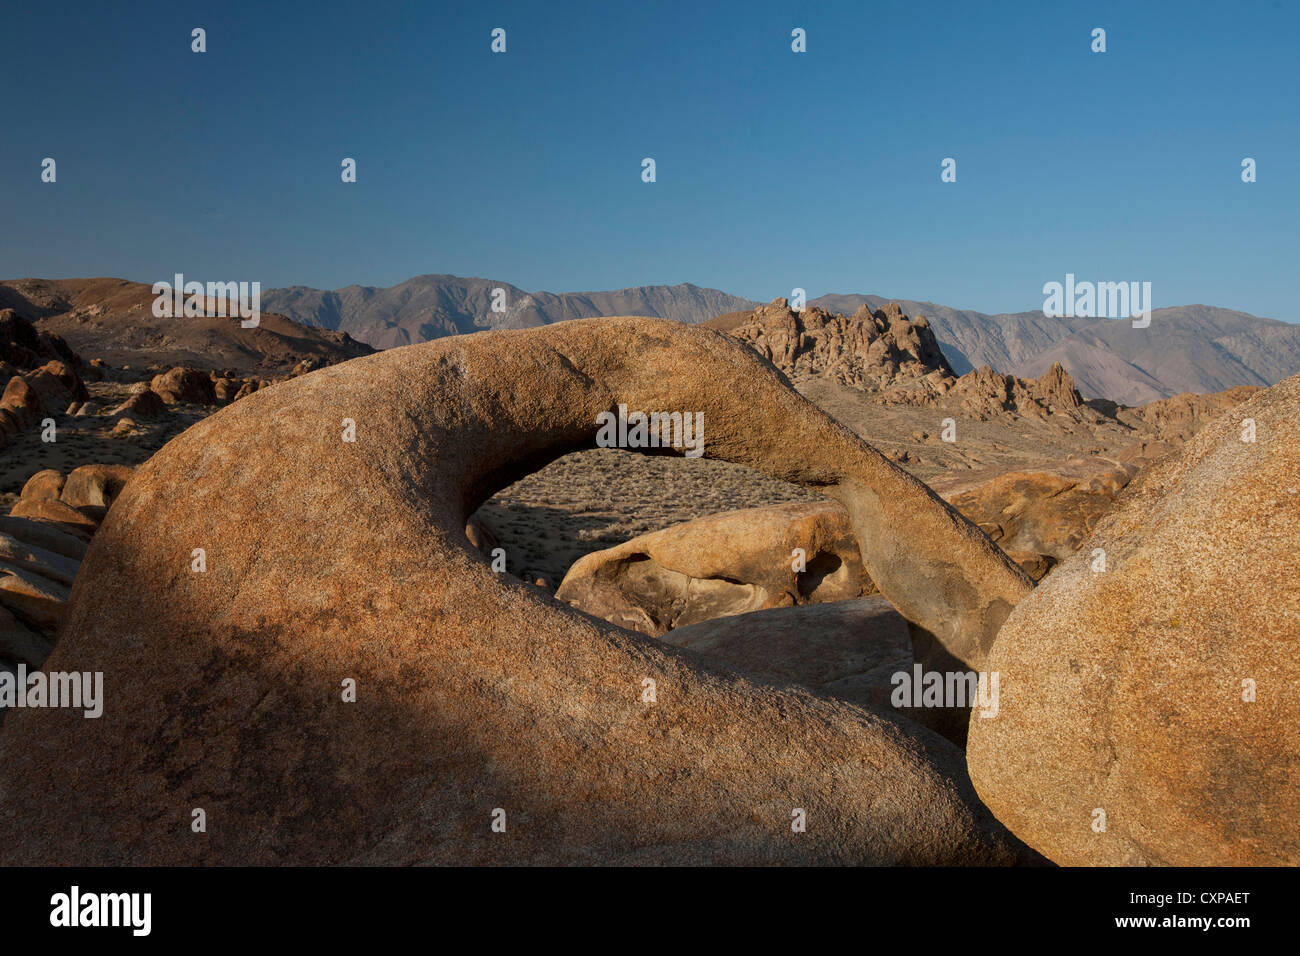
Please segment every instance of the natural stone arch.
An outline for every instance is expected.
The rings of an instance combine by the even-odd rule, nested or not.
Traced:
[[[485,333],[380,353],[257,392],[191,428],[138,470],[107,515],[72,591],[64,633],[46,669],[105,672],[105,716],[93,721],[66,710],[17,710],[0,731],[0,859],[9,862],[572,862],[599,861],[993,863],[1024,859],[1024,852],[975,799],[960,751],[932,732],[789,687],[773,688],[716,670],[692,655],[575,613],[536,589],[494,574],[464,536],[465,519],[492,493],[551,460],[594,443],[597,413],[615,408],[704,411],[706,453],[824,490],[849,507],[874,579],[907,617],[933,634],[950,655],[977,667],[1004,615],[1032,584],[989,540],[919,483],[794,392],[774,368],[729,336],[654,319],[591,319],[520,332]],[[190,832],[192,808],[206,809],[208,833]],[[356,680],[357,703],[340,702],[340,681]],[[791,832],[792,808],[808,812],[807,833]],[[492,833],[489,814],[506,809],[507,833]],[[207,571],[191,571],[192,549],[205,548]],[[356,442],[342,442],[343,418],[356,421]]]

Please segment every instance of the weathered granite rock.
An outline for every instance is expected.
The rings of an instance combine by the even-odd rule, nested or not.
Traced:
[[[20,494],[20,498],[30,500],[58,500],[66,480],[65,476],[60,472],[54,469],[44,469],[33,474],[25,483]]]
[[[707,422],[706,453],[818,488],[846,503],[872,579],[947,654],[980,662],[1007,613],[1031,588],[1030,580],[977,529],[916,481],[793,391],[775,369],[730,337],[661,319],[586,319],[523,331],[461,336],[380,353],[257,391],[190,428],[138,469],[93,539],[47,669],[103,671],[107,706],[96,721],[65,710],[20,709],[0,729],[0,863],[808,862],[990,864],[1034,860],[976,801],[957,751],[941,737],[859,707],[738,677],[683,651],[581,614],[525,584],[494,573],[465,537],[466,520],[489,495],[561,455],[595,444],[598,412],[629,408],[702,411]],[[209,831],[197,839],[189,824],[192,808],[205,808]],[[806,811],[807,832],[792,831],[794,811]],[[344,418],[356,423],[355,441],[343,441]],[[508,828],[492,830],[498,808]]]
[[[1060,864],[1300,865],[1300,666],[1295,650],[1300,627],[1300,592],[1294,567],[1300,524],[1300,375],[1257,394],[1211,424],[1182,449],[1136,478],[1118,510],[1104,519],[1078,553],[1057,567],[1038,590],[1016,608],[998,635],[987,666],[1001,674],[1001,706],[997,719],[970,721],[969,765],[980,794],[1001,820],[1036,848]],[[1244,441],[1246,419],[1254,423],[1255,441]],[[1104,550],[1104,572],[1093,550]]]
[[[110,464],[91,464],[75,467],[69,474],[60,496],[61,501],[76,508],[94,507],[105,508],[110,506],[122,489],[134,470],[134,466]]]
[[[712,515],[636,537],[617,546],[586,555],[573,564],[557,592],[558,598],[588,613],[651,636],[708,619],[767,608],[847,600],[876,590],[864,568],[848,514],[837,501],[789,503]]]

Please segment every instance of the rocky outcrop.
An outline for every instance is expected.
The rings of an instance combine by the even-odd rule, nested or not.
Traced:
[[[35,473],[23,486],[19,504],[33,505],[48,501],[55,501],[68,508],[79,510],[91,517],[101,517],[122,490],[134,471],[134,466],[111,464],[90,464],[77,467],[65,476],[52,468]]]
[[[1030,469],[985,469],[950,473],[931,480],[932,487],[949,503],[974,522],[1038,580],[1052,566],[1075,552],[1105,516],[1113,512],[1122,491],[1145,469],[1170,454],[1203,425],[1198,419],[1206,408],[1231,408],[1257,389],[1231,394],[1195,396],[1195,404],[1169,399],[1174,405],[1201,409],[1183,420],[1144,425],[1145,435],[1167,435],[1169,440],[1139,440],[1111,455],[1073,455],[1064,460],[1043,462]],[[1048,563],[1028,557],[1032,552]]]
[[[39,422],[45,411],[39,395],[23,377],[15,376],[9,380],[0,398],[0,410],[15,427],[15,431],[25,429]]]
[[[61,361],[55,360],[25,374],[24,378],[39,397],[42,406],[48,413],[61,414],[74,402],[85,402],[89,397],[86,387],[77,373],[72,367]]]
[[[628,408],[699,411],[707,423],[705,453],[818,489],[846,504],[871,577],[909,621],[952,657],[980,662],[1005,616],[1032,584],[985,536],[916,481],[805,400],[751,350],[727,336],[654,319],[592,319],[533,330],[459,337],[367,357],[261,390],[189,428],[139,469],[111,508],[76,579],[61,638],[46,668],[103,671],[108,703],[98,720],[53,708],[14,711],[0,733],[0,863],[266,863],[703,862],[1002,863],[1029,859],[976,801],[955,748],[937,735],[864,708],[734,675],[690,653],[581,614],[535,588],[494,572],[464,536],[466,520],[488,496],[560,455],[595,444],[597,413]],[[188,825],[192,807],[205,808],[209,832],[196,840]],[[356,441],[341,440],[344,418],[357,423]]]
[[[217,403],[213,380],[207,373],[194,368],[176,367],[165,373],[155,376],[150,383],[150,389],[155,393],[167,404],[180,404],[213,405]]]
[[[1298,375],[1260,393],[1212,423],[1181,450],[1142,474],[1089,540],[1013,612],[999,633],[987,666],[1001,673],[1001,711],[996,720],[970,722],[969,766],[981,796],[1003,822],[1050,858],[1062,864],[1293,865],[1300,863],[1300,670],[1294,648],[1300,628],[1300,589],[1295,586],[1295,549],[1300,537],[1300,379]]]
[[[166,404],[160,395],[143,382],[134,388],[131,396],[124,402],[109,413],[114,416],[126,415],[135,418],[153,418],[166,413]]]
[[[86,400],[88,395],[83,382],[71,366],[60,360],[53,360],[40,367],[10,377],[0,398],[0,449],[8,444],[12,437],[24,430],[36,426],[46,419],[63,415],[68,408]]]
[[[210,314],[178,318],[153,314],[156,296],[150,285],[111,278],[57,280],[27,279],[0,282],[0,301],[27,320],[39,321],[44,336],[62,342],[54,332],[65,336],[69,345],[84,354],[97,356],[125,371],[147,353],[166,367],[210,368],[237,365],[244,369],[288,369],[306,358],[335,363],[375,351],[342,332],[304,326],[264,308],[257,327],[243,328],[240,318]],[[53,354],[45,358],[59,358],[80,369],[67,355]],[[0,343],[5,337],[0,322]]]
[[[1098,412],[1084,403],[1069,373],[1057,363],[1039,378],[1027,380],[998,373],[986,365],[958,378],[935,404],[942,408],[967,417],[983,421],[1010,415],[1044,420],[1053,417],[1076,421],[1100,422],[1103,418]]]
[[[851,599],[876,590],[863,565],[847,511],[836,501],[783,504],[714,515],[636,537],[620,545],[583,556],[570,568],[557,592],[557,598],[598,617],[651,636],[660,636],[670,630],[713,618],[763,609]]]
[[[925,316],[907,317],[895,302],[873,312],[863,305],[850,317],[811,307],[795,312],[783,298],[751,312],[722,316],[705,324],[742,339],[798,384],[811,377],[824,377],[868,393],[880,403],[935,407],[980,420],[1009,415],[1043,419],[1058,415],[1074,421],[1101,422],[1103,415],[1084,403],[1069,374],[1059,363],[1035,380],[1001,374],[986,365],[957,378],[945,357]]]
[[[704,324],[740,338],[797,382],[808,376],[825,376],[853,387],[870,391],[924,381],[927,394],[942,387],[943,381],[955,378],[924,317],[909,319],[895,303],[873,312],[863,305],[851,318],[816,308],[793,311],[787,299],[781,298],[753,312],[724,316]]]
[[[1116,407],[1115,417],[1140,433],[1168,443],[1179,444],[1191,438],[1203,427],[1227,411],[1261,391],[1258,387],[1243,386],[1208,394],[1196,394],[1186,393],[1133,408]]]
[[[59,471],[52,469],[44,469],[32,475],[25,483],[20,494],[21,498],[33,501],[42,500],[58,500],[67,478]]]
[[[237,369],[231,368],[210,373],[216,402],[223,405],[235,401],[271,384],[268,380],[242,375]],[[324,367],[335,362],[322,359],[313,359],[298,363],[289,373],[287,377],[295,377],[303,373],[302,369]]]
[[[134,471],[133,466],[109,464],[91,464],[77,467],[68,474],[60,495],[60,500],[73,507],[107,509],[119,494]]]
[[[62,415],[69,406],[87,400],[88,394],[77,370],[83,363],[59,336],[37,331],[33,325],[11,309],[0,309],[0,380],[7,383],[0,398],[0,448],[5,447],[19,432],[36,425],[46,418]]]

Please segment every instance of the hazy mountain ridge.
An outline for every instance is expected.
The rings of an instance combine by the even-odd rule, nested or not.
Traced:
[[[724,312],[753,307],[756,303],[719,291],[686,284],[674,286],[645,286],[611,291],[565,293],[527,292],[502,281],[444,275],[422,275],[388,288],[350,286],[330,292],[297,286],[263,292],[263,307],[286,315],[304,324],[344,331],[380,349],[411,344],[447,335],[470,333],[487,329],[527,328],[566,320],[607,315],[642,315],[667,318],[692,324],[702,322]],[[503,312],[492,311],[496,289],[503,290]]]

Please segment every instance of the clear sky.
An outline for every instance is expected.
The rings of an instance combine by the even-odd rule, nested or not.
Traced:
[[[788,293],[865,292],[993,312],[1040,308],[1043,284],[1073,272],[1083,281],[1152,281],[1155,306],[1202,303],[1300,321],[1292,285],[1300,271],[1300,4],[1289,2],[762,3],[342,3],[171,3],[5,4],[0,167],[0,277],[116,275],[149,283],[181,271],[190,279],[336,288],[353,283],[386,286],[431,271],[501,279],[528,290],[578,291],[686,281],[765,301]],[[357,159],[358,183],[340,182],[342,158]],[[191,53],[191,28],[207,29],[207,53]],[[57,183],[40,183],[42,158],[56,158]],[[1092,28],[1106,28],[1107,53],[1090,52]],[[492,28],[507,30],[507,53],[490,52]],[[1258,182],[1241,182],[1242,158],[1256,158]],[[957,159],[957,182],[939,181],[943,158]],[[657,183],[641,182],[642,158],[656,159]],[[807,53],[791,52],[793,28],[807,30]]]

